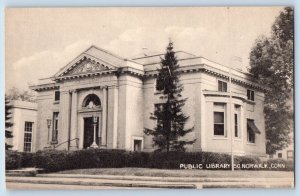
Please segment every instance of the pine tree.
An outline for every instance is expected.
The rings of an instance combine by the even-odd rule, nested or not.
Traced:
[[[270,88],[270,91],[266,92],[265,97],[265,104],[264,108],[266,128],[267,150],[267,154],[274,154],[277,150],[281,150],[286,147],[287,147],[290,142],[290,133],[293,127],[292,123],[293,113],[292,115],[293,82],[294,54],[294,10],[290,7],[286,7],[276,19],[272,27],[272,35],[269,37],[260,37],[256,42],[250,54],[250,63],[251,67],[250,71],[254,76],[258,82]]]
[[[10,101],[5,97],[5,138],[12,138],[13,136],[11,131],[12,130],[8,129],[14,125],[10,122],[11,117],[10,116],[11,112],[9,110],[13,107],[10,105]],[[5,149],[8,150],[12,148],[12,145],[10,145],[5,142]]]
[[[154,146],[158,147],[157,151],[184,151],[187,144],[193,144],[195,140],[191,141],[187,141],[180,138],[193,130],[193,128],[187,129],[184,127],[189,117],[183,113],[182,109],[187,99],[182,99],[181,93],[183,89],[183,87],[180,83],[179,79],[180,75],[179,67],[177,59],[173,50],[173,44],[174,43],[170,42],[167,47],[166,52],[163,59],[161,59],[161,68],[157,70],[159,73],[157,77],[156,84],[156,89],[162,93],[162,96],[159,98],[162,100],[162,104],[157,104],[155,108],[154,115],[157,119],[157,124],[154,130],[147,130],[148,134],[151,134],[153,137]]]

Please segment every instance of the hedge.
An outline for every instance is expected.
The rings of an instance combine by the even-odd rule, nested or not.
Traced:
[[[85,149],[83,150],[74,151],[54,150],[49,150],[39,151],[35,153],[21,153],[10,151],[6,151],[6,169],[14,169],[22,167],[35,167],[44,169],[45,172],[52,172],[75,169],[100,168],[109,168],[132,167],[148,168],[169,169],[179,169],[180,164],[202,164],[204,169],[208,169],[204,166],[208,164],[230,164],[231,160],[231,156],[229,154],[225,154],[209,152],[134,152],[130,152],[122,150]],[[252,156],[235,156],[235,164],[255,164],[259,163],[264,164],[284,164],[288,166],[285,168],[277,168],[273,170],[284,170],[293,171],[293,163],[282,160],[270,160],[263,162],[258,157]],[[225,169],[230,169],[230,167],[226,167]]]
[[[286,160],[278,158],[279,159],[270,159],[264,162],[265,163],[270,167],[267,169],[274,171],[294,171],[294,161],[292,160]]]
[[[6,152],[5,159],[5,166],[6,170],[16,169],[26,167],[34,167],[36,166],[35,159],[35,153],[24,152],[20,152],[7,150]]]

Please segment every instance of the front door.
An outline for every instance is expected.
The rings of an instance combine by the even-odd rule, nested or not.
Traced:
[[[84,141],[83,148],[87,148],[91,146],[94,140],[94,128],[93,117],[87,117],[85,118],[84,119]],[[97,118],[96,129],[96,142],[99,146],[99,130],[98,132],[99,126],[99,118]]]

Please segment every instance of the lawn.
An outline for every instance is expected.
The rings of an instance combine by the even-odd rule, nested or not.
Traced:
[[[223,178],[229,177],[252,178],[292,178],[294,174],[293,172],[281,171],[252,171],[238,170],[234,171],[216,170],[172,170],[160,169],[138,168],[95,168],[93,169],[84,169],[68,170],[57,172],[55,173],[62,174],[75,174],[98,175],[110,175],[133,176],[142,176],[165,177],[201,177],[212,178],[216,177]]]

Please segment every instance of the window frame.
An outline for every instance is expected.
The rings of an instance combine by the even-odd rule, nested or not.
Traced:
[[[160,110],[163,110],[163,105],[166,103],[155,103],[154,106],[154,111],[153,116],[154,118],[152,119],[155,119],[156,123],[155,121],[155,126],[157,126],[160,120],[159,118],[154,115],[155,112],[157,107],[160,107]]]
[[[25,121],[24,124],[24,136],[23,151],[26,152],[31,152],[32,150],[33,136],[32,138],[33,134],[33,126],[34,122],[29,121]],[[26,139],[27,139],[30,138],[29,140],[31,141],[26,141]],[[28,145],[29,143],[29,147],[28,149]],[[30,125],[30,127],[27,126]],[[29,134],[29,137],[28,136]]]
[[[241,105],[235,104],[234,107],[234,135],[235,139],[241,138],[241,129],[242,131],[241,126]]]
[[[220,92],[228,92],[228,82],[223,80],[217,80],[217,91]],[[224,88],[225,86],[225,90]]]
[[[255,101],[255,91],[250,89],[247,89],[247,100],[254,101]]]
[[[226,105],[227,107],[226,103],[215,102],[213,105],[213,117],[212,115],[213,123],[213,136],[216,137],[227,137],[227,130],[226,125],[227,127],[226,118],[227,120],[226,109]],[[215,120],[215,113],[223,113],[223,123],[216,123]],[[223,134],[214,134],[216,133],[215,129],[216,131],[215,125],[219,125],[222,124],[223,126]],[[223,107],[220,107],[221,106]]]
[[[234,133],[235,138],[239,138],[239,126],[238,113],[234,113],[234,127],[235,135]]]
[[[54,91],[54,102],[59,102],[60,100],[60,91],[56,91],[58,90]]]
[[[59,112],[53,112],[53,117],[52,132],[51,143],[57,143],[58,141],[58,133],[59,129],[58,131],[59,116]]]
[[[256,135],[254,131],[248,126],[248,121],[254,121],[254,119],[251,119],[247,118],[247,142],[251,144],[255,144],[256,142]],[[253,140],[249,137],[252,136],[253,136]]]
[[[137,136],[133,136],[132,139],[132,151],[135,152],[140,152],[144,150],[144,141],[143,137]],[[135,148],[134,144],[135,140],[141,141],[140,151],[135,151]]]

